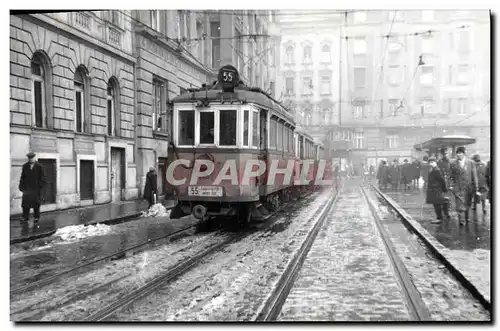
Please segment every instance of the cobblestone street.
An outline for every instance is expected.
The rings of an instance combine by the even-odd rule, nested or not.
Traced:
[[[282,310],[279,321],[400,321],[409,320],[409,316],[403,300],[399,285],[396,280],[385,249],[368,207],[358,186],[347,183],[337,202],[328,218],[327,223],[312,246],[297,280]]]

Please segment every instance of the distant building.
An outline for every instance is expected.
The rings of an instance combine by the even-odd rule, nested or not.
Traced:
[[[383,159],[406,158],[411,156],[413,144],[437,136],[451,134],[465,134],[477,137],[477,144],[469,146],[469,150],[489,155],[490,147],[490,20],[488,11],[390,11],[356,11],[346,13],[338,11],[312,13],[305,15],[284,15],[288,12],[280,12],[281,44],[281,57],[279,89],[284,93],[284,99],[295,111],[297,120],[328,142],[335,157],[346,162],[375,164]]]

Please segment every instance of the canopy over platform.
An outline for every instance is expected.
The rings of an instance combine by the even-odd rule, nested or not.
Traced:
[[[449,136],[436,137],[422,143],[414,145],[414,149],[418,151],[431,150],[439,149],[444,147],[448,147],[463,146],[473,144],[476,142],[476,138],[468,136],[462,135],[447,135]]]

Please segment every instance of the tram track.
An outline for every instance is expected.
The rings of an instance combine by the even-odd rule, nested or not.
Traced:
[[[279,319],[282,309],[303,265],[312,246],[317,236],[329,215],[333,212],[335,203],[337,199],[337,196],[324,210],[321,217],[315,225],[313,230],[309,234],[299,250],[283,273],[280,279],[271,294],[267,299],[258,313],[255,320],[265,322],[276,321]],[[405,267],[403,262],[392,245],[391,240],[381,221],[373,207],[370,203],[365,191],[361,186],[362,199],[368,206],[374,221],[377,234],[381,239],[385,250],[393,270],[393,274],[400,286],[401,294],[411,320],[420,321],[432,321],[431,316],[417,289],[411,280],[411,276]]]
[[[422,241],[432,254],[455,278],[475,299],[479,301],[482,306],[491,314],[491,303],[465,275],[445,256],[445,254],[436,242],[434,238],[431,238],[422,231],[408,215],[405,210],[401,209],[373,184],[370,184],[370,187],[379,199],[390,209],[394,211],[408,231],[418,236],[418,238]]]
[[[226,247],[233,243],[240,241],[254,233],[271,228],[279,219],[277,215],[288,207],[293,205],[291,201],[281,206],[278,210],[271,214],[270,218],[261,225],[252,228],[245,232],[236,234],[219,243],[217,243],[192,257],[180,263],[161,275],[155,278],[143,286],[123,296],[104,308],[86,317],[81,321],[88,322],[96,322],[103,321],[148,295],[172,282],[198,265],[210,256],[222,250]],[[313,193],[307,196],[316,196]]]
[[[196,228],[197,224],[192,224],[188,226],[167,234],[130,247],[107,255],[103,257],[99,257],[92,260],[68,269],[53,275],[10,290],[10,295],[13,296],[25,293],[35,289],[39,290],[42,287],[51,284],[64,276],[68,276],[80,271],[84,271],[90,267],[95,267],[100,263],[104,263],[124,257],[133,255],[152,247],[159,242],[165,240],[174,238],[190,231],[191,230]]]
[[[391,241],[390,237],[374,207],[370,202],[365,188],[361,185],[361,189],[365,201],[368,205],[385,248],[388,256],[394,269],[395,276],[398,280],[403,295],[407,305],[408,311],[412,319],[416,321],[432,321],[431,315],[414,283],[412,282],[410,273],[409,273]]]
[[[307,235],[304,241],[299,249],[288,265],[271,294],[264,303],[256,316],[255,321],[264,322],[272,321],[276,320],[280,313],[283,305],[290,291],[304,261],[312,245],[324,223],[328,215],[331,211],[338,197],[338,193],[336,193],[328,202],[321,212],[319,217],[312,229]]]
[[[161,275],[149,281],[143,286],[127,294],[126,292],[122,294],[114,292],[118,295],[118,300],[98,311],[94,311],[89,315],[80,317],[76,320],[93,321],[100,321],[111,315],[155,290],[158,286],[162,286],[177,278],[216,252],[223,250],[226,246],[238,241],[249,235],[272,227],[275,222],[281,219],[278,215],[292,205],[292,209],[297,209],[303,206],[302,204],[297,205],[291,202],[284,205],[272,214],[268,220],[240,233],[235,233],[225,234],[225,238],[221,241],[219,237],[214,244],[207,241],[211,246],[201,251],[194,251],[192,256],[182,259],[166,269]],[[92,297],[100,292],[104,293],[103,289],[108,281],[106,281],[104,285],[94,284],[85,291],[74,295],[65,295],[57,299],[49,310],[39,312],[34,315],[29,312],[33,309],[40,309],[38,304],[31,304],[29,307],[25,306],[12,312],[10,316],[23,315],[27,313],[32,316],[25,316],[19,320],[30,321],[44,318],[48,312],[58,312],[62,307],[66,303],[72,304],[78,301],[86,300],[86,294]],[[12,290],[10,295],[24,294],[35,289],[39,289],[44,286],[56,283],[58,279],[63,277],[91,267],[94,265],[108,261],[119,256],[128,256],[125,251],[120,251],[97,259],[62,272],[56,275],[41,280]],[[133,250],[141,250],[141,246],[152,245],[154,241],[162,240],[175,235],[182,235],[182,232],[188,231],[192,228],[198,225],[194,224],[146,243],[145,243],[127,249],[131,255]],[[312,193],[303,197],[307,199],[315,199],[316,194]],[[109,283],[116,284],[119,280],[113,280]],[[222,232],[216,231],[212,233]]]

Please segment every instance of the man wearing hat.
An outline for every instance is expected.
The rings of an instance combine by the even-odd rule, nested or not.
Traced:
[[[473,203],[474,196],[477,194],[478,184],[476,168],[474,162],[466,158],[465,153],[465,147],[458,147],[456,151],[457,160],[451,164],[450,179],[451,184],[450,189],[455,197],[455,207],[459,217],[460,226],[469,221],[469,212],[470,208]]]
[[[478,190],[481,195],[475,195],[473,209],[475,212],[477,204],[481,203],[483,211],[483,214],[486,214],[486,208],[485,203],[488,193],[488,186],[486,173],[487,171],[486,165],[480,159],[480,154],[476,154],[471,158],[475,163],[477,173],[478,183]]]
[[[438,168],[442,171],[444,175],[446,180],[449,180],[451,163],[449,157],[448,149],[445,147],[446,148],[441,148],[440,152],[442,156],[442,157],[437,163]]]
[[[40,215],[41,193],[42,188],[46,185],[46,179],[44,173],[43,166],[36,162],[34,152],[27,153],[28,162],[23,165],[19,186],[19,190],[23,193],[22,201],[23,217],[23,221],[25,222],[29,220],[30,209],[33,208],[34,212],[35,223],[39,222]]]

